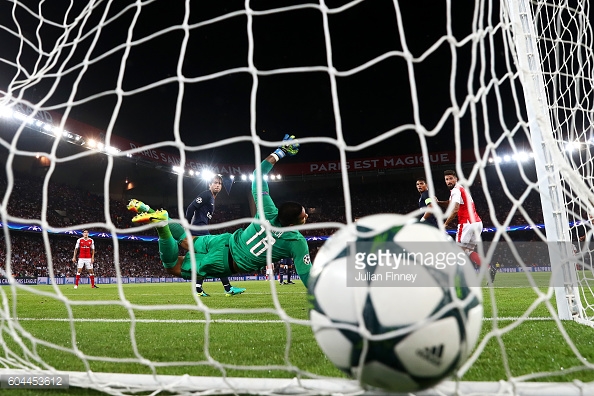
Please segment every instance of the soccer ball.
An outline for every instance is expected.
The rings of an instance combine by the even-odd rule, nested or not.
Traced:
[[[334,234],[319,250],[311,270],[308,285],[310,304],[309,316],[315,337],[321,349],[336,366],[362,384],[397,392],[411,392],[430,388],[451,375],[468,357],[479,337],[483,313],[481,290],[478,286],[478,277],[469,259],[451,238],[435,227],[395,214],[379,214],[362,218]]]

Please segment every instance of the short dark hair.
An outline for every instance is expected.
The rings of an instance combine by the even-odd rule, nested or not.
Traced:
[[[457,178],[457,175],[455,171],[453,170],[445,170],[444,172],[444,176],[448,176],[449,175],[453,176]]]
[[[297,224],[298,221],[303,209],[302,205],[296,202],[289,201],[284,203],[280,205],[278,213],[278,219],[282,227],[286,227],[292,224]]]
[[[426,179],[421,177],[420,177],[416,179],[417,183],[419,181],[425,182],[423,183],[426,183]]]
[[[214,174],[209,181],[209,185],[213,183],[215,180],[219,180],[221,183],[222,185],[223,179],[223,178],[221,174]]]
[[[82,232],[84,233],[85,232],[89,232],[88,229],[83,229]]]

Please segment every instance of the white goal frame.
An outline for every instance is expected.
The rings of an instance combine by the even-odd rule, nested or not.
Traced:
[[[70,386],[85,389],[97,389],[98,384],[102,385],[100,389],[114,395],[124,395],[128,392],[151,392],[156,389],[177,394],[212,394],[225,395],[230,394],[285,395],[367,395],[376,396],[397,394],[375,389],[362,389],[356,380],[336,379],[330,381],[322,379],[291,379],[220,377],[203,377],[160,375],[153,375],[81,372],[58,372],[62,375],[68,375]],[[503,381],[498,382],[444,381],[435,387],[415,394],[421,396],[465,395],[469,394],[480,395],[569,396],[581,396],[594,394],[594,384],[577,382],[572,383],[538,382],[531,383],[525,382],[512,383]],[[0,369],[0,375],[46,375],[55,373],[46,371],[14,370]]]
[[[524,91],[531,139],[541,195],[541,202],[549,249],[552,274],[552,283],[555,287],[558,315],[561,320],[585,319],[580,301],[575,264],[570,259],[572,253],[570,249],[571,241],[568,216],[565,210],[565,202],[561,188],[561,171],[565,176],[575,172],[567,167],[561,170],[556,164],[566,162],[556,150],[549,148],[558,146],[553,137],[548,101],[544,86],[543,73],[539,62],[535,62],[534,59],[542,59],[539,53],[531,7],[528,0],[507,0],[509,16],[516,46],[518,67]],[[553,244],[557,244],[557,248],[553,248]]]

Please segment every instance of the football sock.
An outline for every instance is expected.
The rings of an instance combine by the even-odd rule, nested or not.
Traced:
[[[92,287],[96,284],[95,283],[94,276],[92,275],[90,275],[91,288]]]
[[[169,226],[171,234],[176,241],[178,241],[182,240],[185,235],[185,230],[180,224],[171,222],[173,223],[169,223]]]
[[[157,228],[159,236],[158,242],[159,246],[160,258],[165,268],[170,268],[174,267],[177,263],[178,256],[179,250],[177,242],[173,238],[168,226]]]
[[[78,286],[80,278],[80,274],[79,276],[77,273],[75,281],[75,285]]]
[[[196,285],[196,292],[198,293],[202,293],[203,291],[202,284],[203,280],[197,280]]]
[[[291,272],[292,271],[288,270],[287,275],[287,282],[291,282]]]
[[[281,283],[282,285],[283,281],[283,274],[281,273],[279,273],[279,283]]]
[[[156,227],[157,232],[159,237],[159,239],[165,239],[172,238],[172,234],[169,225],[166,225],[162,227]]]
[[[477,252],[474,251],[469,254],[470,261],[471,260],[475,265],[480,266],[481,266],[481,261],[480,257]]]
[[[230,282],[228,277],[221,277],[221,281],[223,285],[226,292],[228,292],[232,289],[231,288]]]

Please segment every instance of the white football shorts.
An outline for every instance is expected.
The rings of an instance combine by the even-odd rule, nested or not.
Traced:
[[[482,232],[483,226],[482,220],[481,222],[469,223],[458,224],[456,235],[456,243],[461,246],[464,247],[474,248],[480,240],[480,236]]]
[[[78,260],[77,269],[83,268],[83,266],[87,269],[93,269],[93,265],[90,258],[79,258]]]

